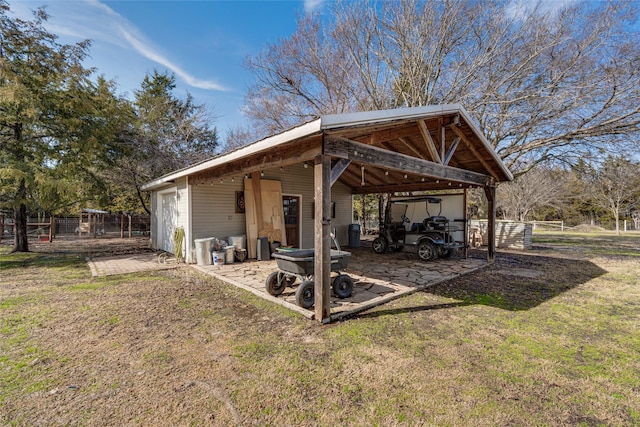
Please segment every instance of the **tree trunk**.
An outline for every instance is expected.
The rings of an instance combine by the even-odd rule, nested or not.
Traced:
[[[27,225],[27,211],[25,203],[20,203],[20,206],[14,210],[15,218],[15,246],[12,252],[29,252],[28,244]],[[24,187],[24,183],[21,183],[21,187]]]

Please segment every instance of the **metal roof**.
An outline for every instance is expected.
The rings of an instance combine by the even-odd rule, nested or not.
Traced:
[[[340,179],[344,184],[354,188],[354,192],[379,192],[405,188],[438,188],[436,180],[431,180],[430,187],[426,183],[425,176],[452,176],[453,181],[470,183],[482,181],[481,176],[489,177],[495,182],[513,180],[512,176],[484,136],[477,128],[468,112],[459,104],[448,104],[419,107],[325,115],[304,124],[194,165],[171,173],[145,184],[141,189],[148,191],[163,188],[186,176],[192,176],[203,180],[223,177],[232,174],[254,172],[265,165],[308,161],[324,151],[337,158],[343,155],[338,146],[359,147],[371,157],[381,156],[391,160],[378,163],[344,152],[344,158],[350,162]],[[363,187],[359,176],[364,166],[367,170],[371,184]],[[411,163],[415,161],[417,165],[410,168],[395,164]],[[472,179],[466,181],[460,171],[466,171]],[[422,173],[420,166],[429,165]]]

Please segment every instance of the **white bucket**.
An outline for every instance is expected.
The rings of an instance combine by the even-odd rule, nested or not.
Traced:
[[[213,264],[219,266],[224,265],[225,261],[225,252],[217,252],[217,251],[212,253],[213,255]]]

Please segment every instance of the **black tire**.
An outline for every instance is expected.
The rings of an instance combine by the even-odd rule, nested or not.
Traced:
[[[265,282],[265,287],[269,294],[273,296],[277,296],[281,294],[288,285],[289,287],[289,282],[285,276],[276,271],[269,274]]]
[[[296,302],[300,307],[305,308],[311,308],[314,304],[314,288],[315,286],[313,281],[303,281],[298,287],[295,294]]]
[[[437,253],[439,258],[448,258],[451,256],[452,252],[452,250],[447,248],[441,247],[441,246],[437,248]]]
[[[343,274],[339,274],[334,280],[332,284],[332,288],[334,295],[341,299],[348,298],[352,295],[354,283],[350,276]]]
[[[438,255],[438,251],[436,245],[432,242],[428,240],[424,240],[419,244],[417,253],[420,259],[424,261],[430,261],[436,259]]]
[[[388,242],[386,238],[384,237],[376,237],[378,238],[374,239],[373,244],[372,244],[374,252],[379,253],[377,254],[382,254],[386,252],[388,248]]]

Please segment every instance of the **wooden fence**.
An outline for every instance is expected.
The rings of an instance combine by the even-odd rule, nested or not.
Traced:
[[[79,217],[51,217],[47,220],[39,220],[28,217],[27,224],[27,230],[28,236],[34,236],[43,241],[51,241],[58,235],[76,235],[83,238],[81,231],[90,237],[106,236],[117,237],[123,238],[149,234],[150,226],[150,217],[146,215],[106,214],[104,220],[100,222],[99,227],[92,228],[92,233],[87,233],[86,230],[81,230],[81,222]],[[14,239],[14,221],[4,215],[0,215],[0,239]]]

